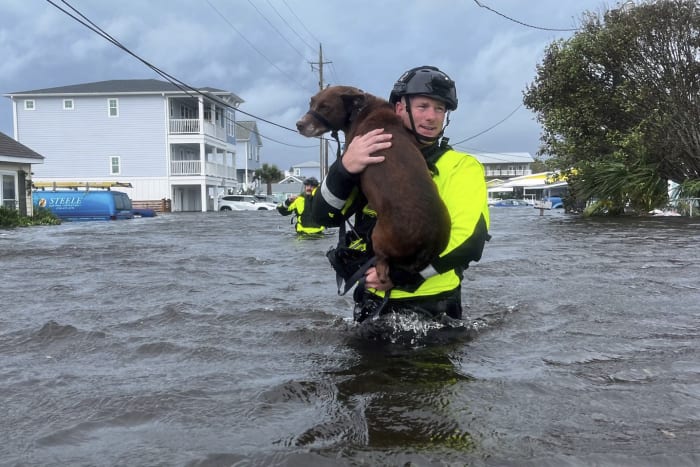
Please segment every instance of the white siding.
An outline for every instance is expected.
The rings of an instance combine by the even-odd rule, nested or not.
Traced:
[[[28,112],[19,106],[17,116],[17,125],[19,141],[45,156],[44,164],[33,169],[37,178],[69,178],[78,176],[82,179],[93,178],[107,180],[114,178],[110,173],[110,156],[119,156],[121,161],[121,178],[138,177],[165,177],[167,173],[166,160],[166,119],[163,113],[163,96],[117,96],[119,101],[119,117],[108,117],[108,96],[87,97],[75,96],[73,110],[63,110],[63,97],[35,97],[36,109]]]

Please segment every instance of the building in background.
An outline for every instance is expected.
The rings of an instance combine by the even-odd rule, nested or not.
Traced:
[[[260,158],[261,149],[263,145],[262,140],[255,121],[236,121],[235,131],[236,143],[236,173],[239,186],[239,191],[245,191],[259,187],[260,182],[253,182],[255,171],[261,167]]]
[[[290,175],[303,180],[308,178],[313,177],[320,181],[324,177],[321,177],[321,169],[319,160],[313,160],[291,165],[291,172],[285,172],[285,175]]]
[[[31,185],[31,174],[35,165],[44,163],[44,157],[33,150],[1,132],[0,133],[0,205],[12,209],[18,210],[21,215],[32,216]]]
[[[133,188],[123,189],[135,201],[171,200],[172,211],[214,211],[217,196],[238,187],[236,168],[235,109],[244,101],[232,92],[207,87],[194,90],[180,88],[168,82],[152,79],[103,81],[4,94],[13,101],[14,139],[46,156],[46,162],[34,170],[35,181],[130,182]]]
[[[477,158],[484,167],[486,180],[499,179],[505,179],[523,176],[531,174],[531,164],[535,161],[529,153],[525,152],[492,153],[470,152],[470,154]]]

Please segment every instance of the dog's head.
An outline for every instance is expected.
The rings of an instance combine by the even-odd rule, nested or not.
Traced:
[[[311,98],[308,112],[296,123],[299,133],[307,137],[319,136],[329,131],[341,131],[346,132],[349,127],[352,116],[363,106],[367,94],[358,88],[347,86],[331,86],[322,90]]]

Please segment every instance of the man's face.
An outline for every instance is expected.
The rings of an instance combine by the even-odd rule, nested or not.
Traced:
[[[410,107],[413,118],[416,132],[427,139],[436,139],[442,130],[447,110],[446,105],[441,101],[426,96],[414,95],[410,97]],[[396,112],[402,120],[404,124],[407,128],[411,129],[411,122],[408,114],[404,97],[400,101],[396,103]]]
[[[309,184],[305,185],[304,184],[304,189],[306,194],[311,194],[313,190],[314,187],[311,185],[307,185]]]

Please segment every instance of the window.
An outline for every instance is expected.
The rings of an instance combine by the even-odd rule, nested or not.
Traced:
[[[73,99],[64,99],[63,102],[63,109],[66,110],[73,110],[74,108],[74,103]]]
[[[228,110],[226,112],[227,132],[228,136],[234,137],[235,139],[235,118],[233,112],[232,112]]]
[[[110,98],[109,100],[108,98],[108,116],[111,117],[119,117],[118,99],[114,98]]]
[[[183,104],[181,104],[180,111],[180,118],[186,119],[190,119],[195,118],[193,110],[189,107],[188,107]]]
[[[110,156],[110,174],[113,175],[118,175],[121,173],[120,160],[120,156]]]
[[[0,178],[0,192],[2,195],[0,206],[6,207],[10,209],[17,209],[17,203],[15,187],[15,174],[2,174]]]
[[[24,109],[27,110],[35,110],[35,101],[33,100],[25,100],[24,103]]]

